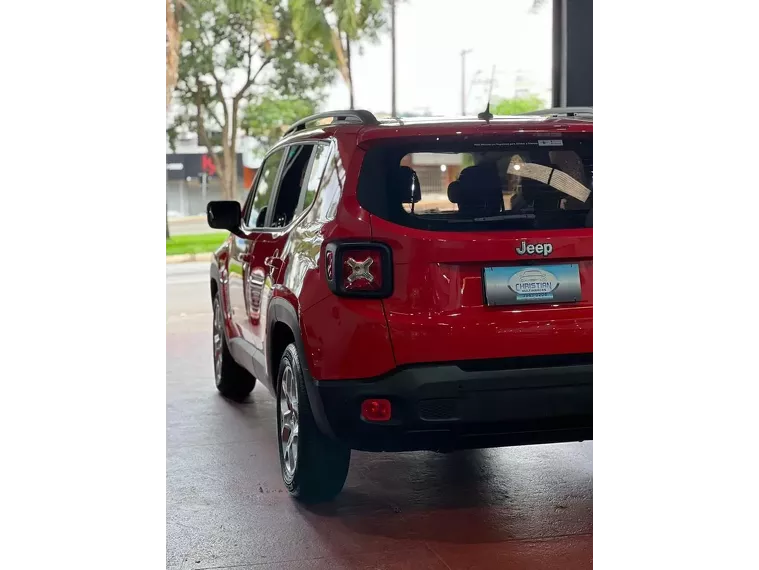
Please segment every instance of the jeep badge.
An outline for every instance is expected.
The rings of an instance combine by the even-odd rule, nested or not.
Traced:
[[[517,254],[522,255],[531,255],[536,254],[546,256],[550,255],[553,250],[553,246],[549,243],[529,244],[529,245],[523,240],[520,246],[515,250]]]

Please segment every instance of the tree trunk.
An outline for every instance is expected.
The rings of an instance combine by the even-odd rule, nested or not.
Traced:
[[[231,154],[231,162],[229,170],[230,172],[231,196],[231,200],[237,200],[237,185],[238,181],[237,160],[236,153],[233,151]]]
[[[230,182],[231,180],[231,173],[229,157],[230,152],[229,143],[229,118],[225,108],[224,118],[221,136],[221,144],[222,146],[220,159],[221,169],[218,176],[221,178],[223,195],[225,200],[234,200],[234,189]]]
[[[337,58],[338,70],[341,76],[349,90],[351,102],[351,110],[353,107],[353,89],[351,77],[350,67],[348,63],[348,58],[342,42],[342,33],[339,28],[331,28],[331,36],[332,46]]]
[[[233,183],[232,174],[228,168],[225,168],[223,180],[223,184],[224,200],[235,200],[235,189]]]
[[[222,136],[222,149],[220,154],[214,150],[213,143],[205,129],[201,113],[197,113],[198,125],[198,132],[199,142],[206,147],[216,169],[216,175],[221,183],[223,200],[232,200],[236,199],[236,161],[230,159],[230,155],[234,158],[235,150],[234,142],[230,145],[229,141],[226,137],[226,128],[223,129]]]
[[[211,138],[205,128],[205,122],[203,116],[203,110],[199,97],[196,101],[196,114],[198,139],[199,143],[206,147],[209,156],[212,160],[216,169],[216,175],[221,182],[223,199],[227,199],[231,192],[230,186],[227,182],[227,174],[228,170],[227,166],[226,155],[228,151],[228,142],[226,138],[226,128],[222,128],[222,150],[221,157],[214,149],[215,147]]]
[[[228,150],[224,148],[221,153],[208,153],[213,159],[216,168],[215,175],[221,184],[222,200],[232,200],[236,199],[236,185],[232,183],[233,178],[230,177],[233,175],[231,163],[227,158]]]
[[[228,140],[228,156],[224,155],[228,162],[225,166],[225,170],[229,173],[230,195],[230,200],[237,200],[237,164],[236,149],[238,126],[238,121],[239,105],[242,92],[232,101],[231,116],[231,135]]]
[[[346,60],[348,80],[349,94],[350,104],[349,109],[354,110],[354,87],[352,79],[351,54],[350,43],[350,39],[346,34]]]
[[[176,84],[178,75],[179,55],[179,29],[175,14],[170,0],[166,0],[166,31],[167,35],[166,58],[166,106],[168,111],[174,88]]]
[[[225,200],[236,200],[237,198],[236,192],[237,182],[237,169],[236,158],[234,153],[234,149],[228,147],[223,150],[222,160],[223,166],[220,175],[222,186],[223,195]]]

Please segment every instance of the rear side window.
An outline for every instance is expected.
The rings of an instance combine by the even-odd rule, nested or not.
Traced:
[[[266,216],[266,212],[272,193],[284,151],[278,150],[265,159],[263,164],[254,189],[247,218],[247,226],[257,228],[263,227]]]
[[[378,145],[368,149],[363,162],[359,180],[358,197],[363,207],[381,218],[406,226],[429,230],[448,231],[559,229],[592,227],[592,137],[586,136],[567,138],[455,142],[436,141],[428,143],[404,144],[398,141]]]
[[[317,144],[314,148],[308,173],[308,176],[304,190],[301,196],[298,211],[299,213],[309,208],[313,203],[320,185],[327,164],[327,160],[329,156],[330,148],[328,144]]]
[[[286,227],[300,212],[298,207],[306,180],[308,169],[314,148],[311,144],[298,144],[287,147],[287,153],[280,177],[279,186],[270,225],[274,227]]]
[[[316,196],[325,167],[330,148],[327,143],[307,143],[288,146],[287,157],[283,166],[271,226],[276,227],[285,227],[312,205]]]

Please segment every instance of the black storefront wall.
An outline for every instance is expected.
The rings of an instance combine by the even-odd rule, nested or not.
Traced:
[[[167,175],[167,179],[171,181],[176,181],[184,179],[188,177],[199,178],[204,171],[211,178],[218,177],[218,173],[211,157],[207,155],[199,154],[174,154],[166,153]],[[242,154],[237,154],[237,169],[238,177],[242,179],[243,169]],[[169,165],[182,164],[182,169],[175,169]]]
[[[593,106],[593,35],[592,0],[553,0],[553,107],[576,106]]]

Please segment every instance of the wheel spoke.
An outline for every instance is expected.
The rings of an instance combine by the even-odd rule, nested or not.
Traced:
[[[291,436],[291,440],[289,444],[290,450],[290,455],[292,459],[292,465],[294,470],[297,463],[299,444],[297,432],[297,426]]]
[[[280,443],[285,474],[287,478],[293,477],[297,464],[299,437],[297,386],[293,371],[290,366],[286,366],[282,378],[281,391],[279,400],[280,416]]]
[[[293,384],[292,388],[291,399],[291,405],[294,412],[297,416],[298,408],[298,403],[297,392],[294,385],[294,380],[293,378],[292,384]]]
[[[288,411],[285,416],[282,418],[281,439],[282,442],[286,442],[290,440],[290,435],[293,430],[292,416]]]
[[[289,410],[293,411],[293,401],[292,372],[289,366],[285,371],[283,382],[284,383],[283,390],[285,394]]]

